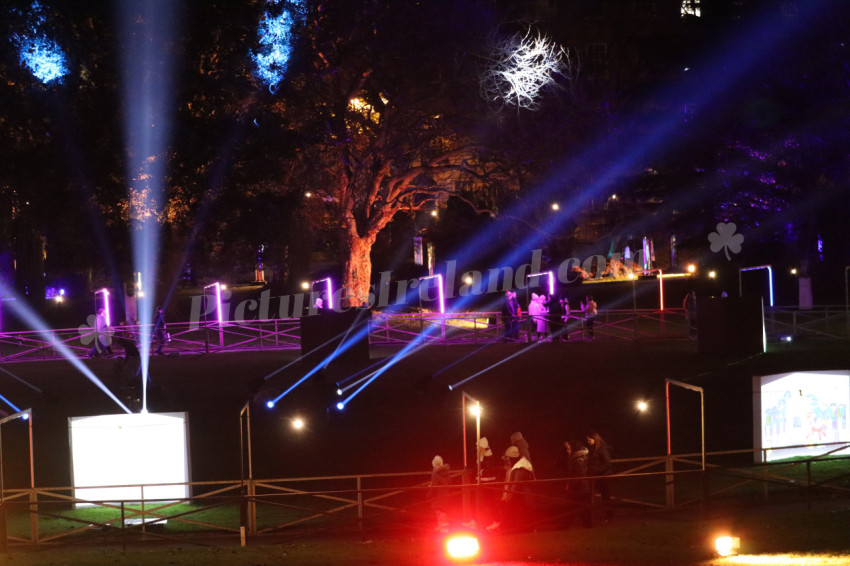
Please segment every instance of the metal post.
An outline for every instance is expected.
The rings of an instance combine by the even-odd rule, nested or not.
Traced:
[[[32,418],[31,409],[28,409],[29,416],[28,421],[29,450],[30,470],[30,492],[29,496],[30,504],[30,519],[31,541],[36,544],[39,538],[38,515],[37,497],[34,484],[34,464],[33,441]]]
[[[670,413],[670,395],[669,393],[671,384],[700,393],[701,431],[701,469],[704,473],[706,466],[705,435],[704,400],[704,392],[703,388],[668,378],[665,382],[666,406],[667,434],[667,455],[666,470],[668,473],[667,478],[667,506],[672,508],[674,504],[674,477],[672,473],[673,469]]]

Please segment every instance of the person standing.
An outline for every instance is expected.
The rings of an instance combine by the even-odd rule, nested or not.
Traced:
[[[528,499],[531,488],[531,483],[535,478],[531,462],[520,454],[520,450],[515,446],[510,446],[506,451],[504,457],[506,472],[505,484],[501,499],[499,518],[486,528],[489,532],[500,529],[501,525],[507,523],[516,526],[526,522],[529,505]]]
[[[563,333],[561,334],[561,338],[564,342],[569,340],[570,314],[570,308],[569,301],[567,297],[560,298],[561,310],[561,318],[563,326]]]
[[[592,295],[587,295],[586,299],[582,306],[585,317],[585,325],[590,340],[594,340],[595,337],[594,328],[595,321],[598,313],[598,306]]]
[[[585,527],[592,527],[592,522],[590,488],[588,478],[588,448],[578,440],[563,442],[567,456],[567,467],[566,474],[569,479],[567,483],[568,498],[578,509],[569,515],[567,522],[568,527],[577,515]]]
[[[163,355],[163,347],[168,339],[167,329],[164,311],[162,307],[158,306],[156,310],[153,333],[154,339],[157,345],[156,353],[159,355]]]
[[[697,317],[696,294],[692,289],[686,296],[683,302],[683,308],[689,331],[689,338],[693,340],[697,338]]]
[[[450,466],[444,462],[441,456],[437,455],[432,459],[432,470],[428,496],[431,501],[431,506],[437,517],[437,525],[434,529],[445,533],[449,530],[448,500],[449,496],[448,490],[444,487],[451,485]]]
[[[522,457],[531,460],[529,445],[525,438],[523,436],[521,432],[515,432],[510,436],[510,440],[511,446],[517,447]]]
[[[518,337],[520,309],[520,306],[515,292],[511,290],[507,290],[505,294],[506,333],[505,335],[505,339],[511,341],[516,341]]]
[[[611,503],[609,480],[600,476],[607,476],[612,474],[613,470],[611,455],[609,446],[597,431],[591,431],[586,438],[588,449],[588,458],[587,463],[589,476],[597,477],[594,481],[594,492],[599,494],[603,502],[605,510],[604,521],[609,522],[613,515]]]
[[[102,306],[96,313],[94,323],[94,339],[92,347],[89,352],[89,357],[99,357],[104,353],[107,355],[113,355],[113,351],[111,347],[111,337],[109,333],[110,329],[107,325],[106,320],[105,310]]]

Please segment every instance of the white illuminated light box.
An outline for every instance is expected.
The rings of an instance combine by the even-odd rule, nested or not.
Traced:
[[[154,499],[176,500],[188,497],[189,468],[188,461],[188,417],[186,413],[141,413],[69,418],[74,494],[76,499],[94,501],[138,501]],[[151,484],[180,484],[176,485],[155,485]]]
[[[848,408],[850,404],[850,371],[841,370],[837,371],[803,371],[753,377],[754,445],[758,450],[755,458],[757,462],[778,460],[798,456],[812,456],[832,451],[841,447],[832,443],[850,442],[850,424],[848,420]],[[838,455],[848,451],[837,451]]]

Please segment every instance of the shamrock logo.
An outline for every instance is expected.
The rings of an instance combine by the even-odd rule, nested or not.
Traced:
[[[730,249],[734,253],[740,253],[742,244],[744,240],[744,236],[736,232],[737,226],[733,223],[717,223],[717,231],[710,233],[708,237],[711,251],[715,253],[725,248],[725,253],[727,260],[731,260],[729,253]]]
[[[81,325],[78,327],[78,331],[81,337],[81,342],[83,346],[87,346],[94,345],[97,335],[101,336],[100,344],[104,346],[110,346],[112,342],[112,335],[114,331],[111,327],[107,327],[105,331],[101,332],[97,332],[96,327],[96,315],[89,315],[86,320],[86,324]]]

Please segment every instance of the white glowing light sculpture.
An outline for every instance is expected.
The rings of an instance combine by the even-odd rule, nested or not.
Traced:
[[[543,88],[553,83],[558,75],[566,76],[568,67],[569,52],[540,33],[534,38],[530,29],[524,35],[518,34],[497,44],[493,50],[492,61],[489,68],[485,70],[481,80],[482,95],[489,101],[500,101],[505,104],[533,110],[537,108],[539,96]]]
[[[157,499],[178,500],[188,497],[188,419],[186,413],[138,413],[69,418],[74,492],[74,498],[91,501],[137,501]]]

